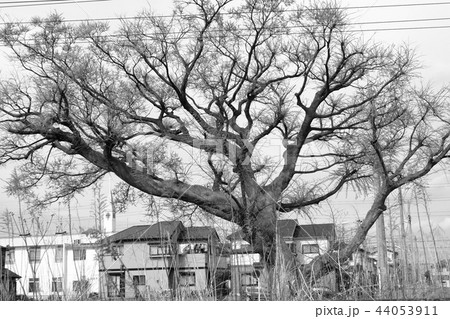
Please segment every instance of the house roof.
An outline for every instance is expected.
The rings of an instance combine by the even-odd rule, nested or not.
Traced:
[[[186,227],[182,235],[181,240],[187,241],[192,240],[208,240],[210,237],[215,235],[218,238],[217,234],[214,228],[207,226],[202,226],[200,227]]]
[[[151,225],[143,225],[133,226],[126,229],[122,231],[108,237],[108,240],[111,242],[126,241],[135,240],[157,240],[171,238],[178,227],[185,228],[180,221],[164,221]]]
[[[344,250],[348,245],[347,243],[340,241],[336,241],[334,244],[332,249],[335,251],[337,251]],[[366,252],[369,253],[363,247],[359,247],[355,250],[362,252]]]
[[[290,237],[294,237],[295,232],[296,228],[298,225],[296,220],[291,219],[288,219],[284,220],[278,220],[277,223],[277,233],[283,238]]]
[[[244,239],[244,234],[243,230],[238,230],[227,236],[226,239],[230,241],[240,241]]]
[[[3,277],[6,278],[14,278],[18,279],[22,278],[21,276],[6,268],[4,268]]]
[[[298,225],[296,220],[290,219],[286,219],[284,220],[278,220],[277,223],[277,233],[281,235],[280,236],[284,238],[287,237],[293,237],[295,232],[295,230]],[[245,236],[242,229],[239,230],[227,236],[226,238],[231,241],[236,240],[243,240]]]
[[[335,237],[335,227],[334,223],[318,224],[298,225],[296,220],[290,219],[283,220],[277,220],[277,231],[282,238],[290,238],[307,239],[321,237],[329,238],[331,237]],[[226,238],[231,241],[239,240],[243,240],[244,234],[242,230],[239,230],[227,236]]]
[[[322,237],[326,238],[335,237],[335,225],[332,223],[328,223],[326,224],[315,224],[301,225],[297,227],[294,236],[295,238],[304,239],[308,239]]]

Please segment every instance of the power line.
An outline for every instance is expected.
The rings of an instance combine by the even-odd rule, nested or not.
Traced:
[[[450,20],[450,17],[440,17],[436,18],[424,18],[396,20],[375,21],[371,21],[349,22],[344,25],[350,25],[354,26],[361,25],[382,24],[405,23],[431,22],[438,21],[446,21]],[[146,19],[140,16],[130,16],[126,17],[108,17],[98,18],[76,19],[63,19],[63,22],[69,23],[82,22],[90,22],[113,21],[120,21],[133,20]],[[20,25],[29,24],[35,23],[31,21],[22,21],[16,23]],[[305,27],[302,25],[295,25],[291,26],[283,27],[284,28],[294,28]],[[0,25],[4,25],[13,23],[15,22],[0,22]],[[111,1],[109,0],[87,0],[82,2],[95,1]],[[239,28],[238,31],[247,31],[252,29]],[[62,1],[66,2],[71,0],[52,0],[55,1]],[[317,26],[319,25],[309,25],[309,27]],[[156,15],[153,17],[162,17],[157,15]],[[70,1],[73,2],[79,2],[77,1]]]
[[[0,8],[4,8],[5,9],[9,8],[32,7],[36,7],[52,5],[78,4],[87,3],[112,1],[110,0],[82,0],[78,1],[74,0],[48,0],[46,1],[16,1],[0,2]],[[8,5],[3,5],[6,4]]]
[[[441,26],[428,26],[416,27],[394,28],[363,29],[357,30],[346,30],[342,32],[346,33],[374,32],[396,31],[419,30],[444,29],[449,29],[450,25],[443,25]],[[126,38],[124,35],[118,34],[107,34],[99,36],[102,38],[101,43],[113,43],[115,42],[130,43],[130,39]],[[291,36],[296,35],[305,35],[305,32],[291,32],[287,34],[283,31],[278,34],[279,35]],[[26,41],[33,41],[33,38],[25,38],[21,44],[19,45],[26,46],[31,44]],[[182,34],[173,32],[169,34],[175,36],[172,38],[165,38],[165,41],[177,40],[176,35]],[[78,44],[92,44],[92,41],[84,40],[80,40],[75,43]],[[192,36],[185,36],[182,38],[183,40],[192,39],[197,39],[199,36],[194,35]],[[250,36],[253,34],[240,34],[241,37]],[[11,47],[8,45],[4,44],[0,44],[0,47]],[[155,36],[162,35],[164,34],[153,33],[155,34],[148,34]],[[232,37],[233,35],[227,34],[222,37]],[[135,36],[140,36],[140,34],[135,34]],[[285,30],[290,28],[288,27],[283,29]],[[272,35],[277,35],[276,33],[272,33]],[[133,36],[133,34],[129,34],[128,36]],[[60,45],[64,45],[64,43],[60,43]],[[246,31],[244,30],[236,30],[239,31]],[[183,34],[187,34],[186,32]]]
[[[414,7],[433,6],[446,5],[450,5],[450,2],[431,2],[429,3],[412,3],[400,4],[378,5],[355,6],[339,7],[315,8],[306,8],[312,11],[316,11],[337,10],[350,10],[369,9],[392,8]],[[159,18],[186,17],[194,17],[202,15],[200,14],[189,13],[191,14],[160,15],[154,15],[154,17]],[[229,11],[221,12],[221,15],[232,15],[237,13]],[[289,10],[284,10],[284,12],[297,12],[297,9],[287,9]],[[253,13],[255,12],[251,12],[239,11],[239,14],[244,14]]]
[[[341,9],[371,9],[386,8],[390,8],[399,7],[397,8],[404,7],[416,7],[431,6],[446,5],[450,5],[450,2],[432,2],[428,3],[417,3],[397,4],[377,5],[357,6],[341,7]],[[339,10],[339,7],[334,8]]]
[[[22,1],[0,1],[0,5],[4,5],[19,4],[24,4],[33,3],[37,4],[41,3],[45,3],[50,2],[48,3],[64,2],[71,1],[69,0],[24,0]]]

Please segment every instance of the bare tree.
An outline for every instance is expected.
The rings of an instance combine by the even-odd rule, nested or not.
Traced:
[[[123,21],[120,30],[115,33],[104,23],[67,24],[58,15],[36,20],[33,25],[6,24],[0,36],[24,72],[17,77],[2,83],[0,96],[1,122],[5,132],[1,146],[0,161],[29,159],[23,170],[31,186],[49,179],[53,182],[43,199],[48,202],[73,194],[94,183],[110,171],[125,183],[120,188],[128,195],[135,190],[143,194],[185,202],[223,219],[239,224],[254,244],[269,259],[278,214],[314,205],[334,195],[346,184],[375,189],[371,180],[376,167],[378,185],[372,206],[347,251],[355,249],[385,207],[385,200],[392,190],[427,173],[445,156],[449,147],[447,129],[435,130],[433,124],[447,123],[445,114],[429,119],[443,102],[425,94],[414,95],[414,107],[396,109],[396,104],[407,105],[405,94],[417,65],[411,51],[407,47],[393,48],[367,42],[348,29],[345,14],[335,3],[319,1],[308,6],[297,6],[291,1],[265,1],[249,0],[236,4],[231,0],[201,1],[179,1],[172,16],[164,18],[145,11],[136,19]],[[282,157],[261,156],[265,145],[275,139],[285,149]],[[192,158],[185,164],[186,153]]]
[[[383,96],[374,99],[366,110],[369,114],[365,132],[347,139],[348,148],[356,146],[357,148],[366,149],[366,155],[358,159],[360,165],[359,172],[366,171],[369,178],[364,179],[365,189],[372,194],[373,201],[363,220],[349,244],[340,254],[339,260],[333,255],[326,255],[319,258],[314,265],[310,264],[305,271],[322,272],[334,267],[337,262],[350,258],[352,254],[363,242],[370,228],[386,209],[386,200],[394,191],[405,185],[418,182],[448,155],[450,148],[450,135],[448,102],[449,94],[448,88],[435,93],[429,87],[418,89],[410,86],[410,82],[405,82]]]

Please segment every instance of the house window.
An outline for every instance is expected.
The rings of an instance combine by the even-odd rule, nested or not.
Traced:
[[[305,254],[314,254],[319,253],[319,245],[317,244],[305,244],[307,245],[302,245],[302,253]]]
[[[39,262],[40,260],[40,256],[41,252],[40,247],[30,247],[28,250],[29,257],[29,261],[32,262]]]
[[[15,263],[15,248],[9,248],[6,252],[5,259],[5,263],[7,264],[11,264]]]
[[[86,249],[82,248],[74,248],[73,253],[74,260],[86,260]]]
[[[58,263],[63,261],[63,246],[57,246],[55,250],[55,262]]]
[[[53,277],[52,280],[52,292],[62,292],[62,277]]]
[[[107,293],[108,297],[124,297],[125,295],[125,272],[123,272],[119,274],[108,274],[107,277]]]
[[[251,273],[244,273],[242,274],[241,275],[241,286],[245,287],[258,286],[258,279]]]
[[[145,285],[146,281],[145,283],[145,275],[135,275],[137,276],[133,276],[133,285],[136,286],[141,286]]]
[[[30,293],[39,292],[39,278],[30,278],[29,281],[29,291]]]
[[[149,246],[149,251],[151,256],[155,256],[170,255],[171,253],[171,246],[169,245],[162,245],[155,246],[157,245],[153,245]]]
[[[186,287],[191,286],[195,286],[195,272],[180,272],[180,280],[179,282],[180,286],[184,286]]]

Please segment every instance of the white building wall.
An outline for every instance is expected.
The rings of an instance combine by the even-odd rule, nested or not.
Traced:
[[[93,245],[86,247],[86,260],[82,261],[73,261],[73,253],[72,244],[75,239],[85,244],[94,243],[97,239],[89,238],[82,234],[75,234],[73,235],[59,235],[39,237],[26,237],[0,238],[0,245],[6,247],[14,248],[14,262],[6,265],[7,268],[21,276],[17,283],[17,294],[39,299],[47,299],[51,296],[55,296],[59,295],[62,298],[70,299],[73,294],[73,281],[80,279],[84,276],[90,283],[90,292],[98,292],[99,284],[97,253]],[[34,262],[29,261],[28,249],[37,245],[40,249],[40,261]],[[52,282],[54,277],[62,277],[63,291],[60,293],[52,292]],[[29,281],[34,278],[39,279],[39,290],[35,293],[29,291]],[[55,259],[56,250],[58,246],[63,246],[63,260],[58,263]]]
[[[330,248],[330,243],[327,239],[323,239],[317,238],[319,239],[307,239],[295,240],[296,246],[297,255],[300,263],[303,264],[307,264],[311,261],[316,257],[327,252]],[[305,245],[312,245],[316,243],[319,247],[319,253],[313,253],[303,254],[303,249],[301,248]]]

